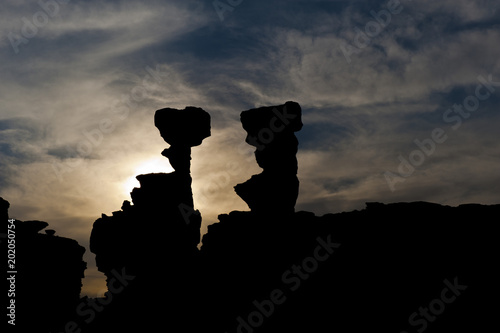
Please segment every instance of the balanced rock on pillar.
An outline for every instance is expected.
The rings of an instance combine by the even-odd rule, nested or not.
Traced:
[[[161,135],[168,144],[172,145],[185,145],[191,147],[197,146],[201,144],[203,140],[211,135],[210,116],[208,113],[201,108],[189,106],[182,110],[167,108],[157,110],[155,114],[155,125],[159,130]]]
[[[156,111],[154,119],[155,125],[159,130],[162,137],[170,146],[161,153],[168,158],[175,172],[169,173],[161,173],[140,175],[136,177],[141,184],[141,188],[135,188],[132,193],[134,205],[143,207],[157,216],[165,216],[166,218],[188,222],[189,227],[194,229],[198,236],[193,241],[199,240],[199,231],[197,226],[202,222],[198,211],[195,215],[191,185],[192,181],[190,173],[191,147],[200,145],[205,138],[211,135],[210,115],[200,107],[187,107],[183,110],[165,108]]]
[[[210,115],[201,108],[187,107],[183,110],[167,108],[156,111],[154,121],[162,137],[171,146],[162,153],[168,157],[175,171],[168,173],[154,173],[137,175],[140,187],[132,189],[131,195],[133,204],[125,200],[121,211],[115,211],[112,216],[104,215],[95,221],[90,238],[90,250],[96,254],[97,268],[107,276],[108,286],[112,283],[115,271],[121,272],[124,267],[128,273],[138,276],[134,283],[138,286],[137,292],[141,293],[156,282],[161,287],[159,292],[168,293],[173,302],[189,300],[182,289],[174,290],[180,282],[185,283],[194,277],[190,266],[197,256],[202,217],[199,211],[194,209],[190,171],[191,147],[200,145],[203,139],[211,135]],[[160,273],[166,262],[177,270],[166,275]]]
[[[164,150],[161,154],[168,158],[173,168],[178,172],[189,173],[190,167],[190,161],[191,147],[197,146],[201,144],[203,140],[211,135],[210,116],[207,112],[200,108],[194,107],[187,107],[183,110],[170,108],[166,108],[155,111],[155,125],[159,130],[161,135],[165,141],[172,146]]]
[[[188,209],[193,209],[193,202],[191,185],[192,181],[190,173],[191,147],[200,145],[205,138],[211,135],[210,115],[200,107],[187,107],[183,110],[165,108],[156,111],[154,119],[155,126],[159,129],[161,137],[171,146],[161,153],[168,158],[175,172],[140,175],[136,177],[141,184],[141,188],[133,189],[132,198],[135,205],[148,205],[149,210],[159,209],[164,211],[166,207],[172,206],[174,211],[179,211],[178,207],[184,207]]]

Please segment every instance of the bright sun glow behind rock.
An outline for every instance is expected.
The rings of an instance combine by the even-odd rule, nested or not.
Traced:
[[[133,175],[126,180],[123,187],[124,193],[128,196],[134,187],[139,187],[140,185],[135,177],[138,175],[152,173],[169,173],[174,171],[169,162],[167,158],[163,157],[157,157],[148,160],[138,165],[134,170]]]

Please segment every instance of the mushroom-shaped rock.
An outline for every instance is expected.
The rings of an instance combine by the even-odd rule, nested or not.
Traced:
[[[200,108],[196,107],[187,107],[183,110],[168,108],[157,110],[155,114],[155,124],[164,140],[172,146],[163,151],[162,155],[168,158],[172,167],[179,173],[190,173],[191,147],[197,146],[201,144],[203,139],[211,135],[210,116],[207,112]]]
[[[295,102],[289,101],[282,105],[256,108],[241,112],[240,118],[244,129],[248,134],[246,142],[251,145],[256,146],[266,145],[272,143],[276,137],[300,131],[303,125],[301,118],[301,108],[299,104]]]
[[[191,147],[197,146],[201,144],[203,140],[211,135],[210,116],[208,113],[201,108],[188,106],[183,110],[168,108],[157,110],[155,114],[155,125],[159,130],[161,135],[165,141],[171,145],[177,145]]]

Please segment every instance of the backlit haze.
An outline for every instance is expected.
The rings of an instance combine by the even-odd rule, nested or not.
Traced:
[[[84,257],[88,264],[83,293],[93,297],[106,291],[103,275],[97,271],[88,245],[92,223],[104,213],[109,215],[119,209],[137,183],[136,174],[173,171],[167,159],[160,155],[167,146],[154,126],[154,111],[163,107],[200,106],[212,115],[212,136],[191,151],[194,200],[203,217],[202,233],[221,213],[249,209],[233,190],[233,186],[260,172],[253,155],[254,148],[244,142],[246,134],[238,119],[242,110],[294,100],[302,105],[304,128],[298,134],[300,192],[296,209],[314,211],[317,215],[363,208],[366,201],[394,202],[423,200],[450,205],[474,202],[485,204],[500,203],[500,107],[500,2],[455,0],[425,1],[232,1],[232,6],[206,1],[70,1],[65,3],[7,0],[0,7],[0,196],[11,202],[10,216],[22,220],[46,220],[57,235],[73,238],[88,249]],[[138,237],[148,236],[148,225],[138,225]]]

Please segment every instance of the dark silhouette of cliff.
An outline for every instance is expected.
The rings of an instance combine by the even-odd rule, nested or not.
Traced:
[[[55,235],[55,231],[50,229],[41,234],[41,231],[47,227],[48,223],[41,221],[25,221],[15,220],[11,227],[7,229],[9,203],[0,197],[0,211],[5,229],[11,230],[10,234],[16,237],[2,238],[2,252],[5,256],[5,270],[8,280],[4,296],[10,304],[10,300],[15,300],[15,318],[5,315],[12,312],[4,306],[4,316],[5,324],[9,331],[24,332],[45,332],[63,330],[68,321],[77,316],[75,310],[80,300],[82,281],[86,264],[83,260],[85,249],[74,240]],[[7,261],[7,240],[10,240],[9,245],[15,245],[14,252],[8,252],[16,257],[11,261]],[[7,320],[12,320],[15,325],[7,324]]]
[[[278,331],[337,332],[359,332],[373,330],[388,332],[416,332],[425,328],[427,332],[481,331],[494,322],[498,305],[492,306],[498,293],[493,287],[498,276],[492,264],[500,251],[492,223],[500,212],[500,206],[461,205],[457,208],[422,202],[388,204],[368,203],[366,209],[347,213],[329,214],[320,217],[308,212],[298,212],[285,219],[266,219],[250,212],[233,212],[219,216],[220,222],[210,226],[203,240],[202,252],[207,284],[208,299],[217,299],[216,303],[211,302],[213,332],[274,332]],[[445,280],[467,286],[451,304],[440,303]],[[428,312],[432,322],[421,315],[420,308],[429,308],[429,303],[438,315]],[[455,294],[447,292],[444,297],[454,298]]]
[[[250,211],[235,211],[219,215],[218,222],[210,225],[199,248],[201,215],[193,205],[190,169],[191,149],[210,135],[210,116],[200,108],[188,107],[184,110],[164,109],[156,111],[155,124],[170,147],[162,152],[171,162],[175,172],[141,175],[137,177],[141,186],[132,190],[132,203],[125,200],[120,210],[96,220],[91,233],[90,248],[96,255],[97,268],[107,276],[108,293],[101,299],[82,298],[76,305],[76,269],[63,270],[73,287],[65,286],[69,299],[53,298],[54,306],[63,309],[61,315],[44,313],[37,316],[60,322],[63,316],[75,322],[77,329],[84,333],[161,331],[249,333],[257,332],[359,332],[370,331],[393,332],[483,332],[495,325],[498,311],[497,270],[499,247],[496,224],[500,211],[500,205],[484,205],[470,204],[453,207],[424,202],[384,204],[370,201],[363,210],[318,216],[311,212],[295,211],[295,203],[299,191],[296,132],[302,128],[301,107],[293,101],[280,105],[249,110],[241,113],[242,124],[248,135],[246,141],[256,147],[256,161],[264,171],[234,189],[250,207]],[[58,236],[36,234],[47,225],[43,222],[33,221],[22,223],[29,237],[50,241]],[[38,277],[48,266],[28,260],[31,269]],[[81,263],[81,258],[74,256],[65,259],[69,268]],[[0,199],[0,212],[6,219],[8,206]],[[45,242],[39,249],[46,252],[50,247]],[[33,331],[46,333],[47,325]],[[26,289],[33,295],[40,295],[33,289]],[[40,252],[30,252],[34,258]],[[40,278],[30,280],[39,284]]]
[[[196,332],[276,332],[295,331],[318,332],[357,332],[371,330],[402,332],[453,332],[464,329],[474,331],[487,326],[495,315],[494,308],[484,306],[492,293],[493,273],[492,263],[498,250],[491,222],[500,211],[500,206],[463,205],[452,207],[422,202],[385,204],[370,203],[361,211],[317,216],[310,212],[294,212],[299,188],[296,154],[298,143],[294,133],[302,128],[301,109],[297,103],[288,102],[283,105],[248,110],[241,113],[241,121],[248,134],[246,142],[256,147],[255,158],[264,171],[234,189],[251,208],[249,212],[234,211],[219,216],[219,222],[209,226],[199,251],[195,246],[196,240],[185,236],[190,224],[176,227],[175,210],[168,210],[169,203],[190,202],[190,181],[171,187],[169,176],[147,175],[139,176],[145,205],[141,207],[133,193],[134,205],[127,204],[112,217],[96,221],[92,235],[92,251],[96,252],[99,269],[124,266],[138,277],[123,292],[124,301],[113,302],[88,332],[162,328]],[[168,157],[176,151],[168,136],[177,132],[177,121],[182,126],[188,117],[188,109],[176,112],[176,119],[160,129],[162,136],[173,146],[164,155]],[[188,149],[179,149],[184,171],[188,169]],[[190,135],[203,132],[202,128],[190,128]],[[198,213],[188,210],[194,217],[202,219]],[[158,112],[155,119],[158,126]]]

